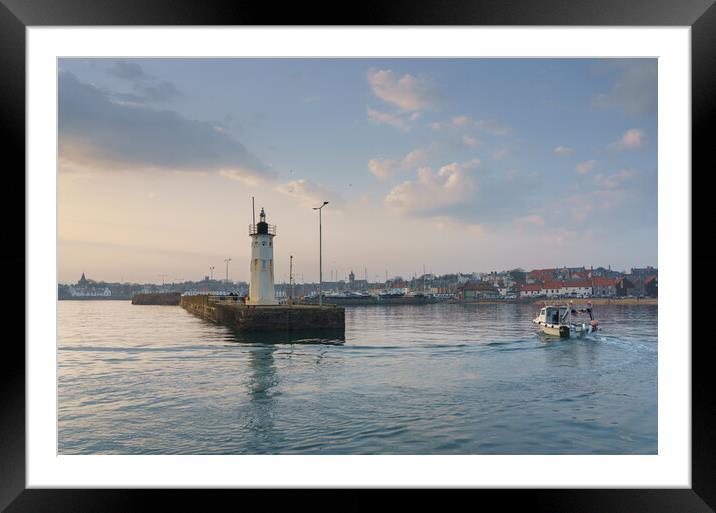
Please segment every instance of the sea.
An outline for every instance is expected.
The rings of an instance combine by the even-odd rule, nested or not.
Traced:
[[[58,454],[497,454],[656,454],[658,446],[657,405],[657,305],[596,305],[594,309],[602,330],[580,338],[564,340],[540,334],[532,322],[539,304],[443,304],[346,307],[346,335],[314,333],[286,334],[240,334],[196,317],[177,306],[138,306],[126,301],[58,301]]]

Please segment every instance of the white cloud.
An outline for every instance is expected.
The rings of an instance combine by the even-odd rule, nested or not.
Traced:
[[[498,148],[493,152],[492,157],[495,160],[502,160],[508,156],[509,156],[509,150],[505,148]]]
[[[340,198],[333,192],[322,185],[303,179],[299,179],[288,182],[277,184],[275,188],[278,192],[296,199],[306,206],[319,206],[322,201],[331,201],[338,208],[341,203]]]
[[[428,126],[435,130],[442,130],[448,128],[465,128],[471,126],[473,126],[481,130],[494,135],[505,135],[511,133],[511,128],[508,126],[495,120],[477,120],[473,121],[471,117],[463,115],[459,115],[454,117],[447,121],[430,123]]]
[[[616,173],[607,176],[600,174],[594,176],[594,181],[601,186],[611,189],[618,187],[627,181],[628,181],[637,176],[637,171],[629,169],[623,169]]]
[[[614,142],[609,145],[608,149],[616,150],[637,149],[642,147],[646,141],[646,134],[642,129],[633,128],[626,131],[620,140]]]
[[[411,127],[411,122],[415,120],[411,114],[397,112],[393,113],[389,112],[381,111],[368,107],[367,110],[368,120],[377,124],[386,124],[407,132]]]
[[[560,145],[554,149],[554,154],[559,157],[563,157],[573,155],[575,151],[573,148],[567,147]]]
[[[454,163],[443,166],[435,174],[427,167],[419,168],[417,181],[406,181],[393,188],[385,198],[385,205],[402,213],[430,214],[441,208],[462,203],[469,199],[477,186],[475,181],[468,171],[481,163],[476,159],[462,164]]]
[[[516,220],[519,225],[526,226],[545,226],[545,221],[543,217],[536,214],[530,214],[530,215],[519,217]]]
[[[369,171],[375,176],[382,179],[386,179],[391,177],[401,171],[408,171],[416,168],[422,165],[435,154],[437,148],[435,145],[425,148],[418,148],[408,153],[399,161],[392,159],[384,159],[382,158],[369,160],[368,165]]]
[[[466,145],[472,147],[473,147],[477,146],[479,142],[476,138],[471,136],[466,135],[462,137],[462,142]]]
[[[389,70],[370,69],[368,73],[368,81],[375,96],[384,101],[406,111],[416,111],[423,110],[432,106],[435,96],[435,89],[433,84],[428,80],[408,74],[401,76]]]
[[[457,219],[451,216],[444,215],[434,216],[430,220],[437,230],[450,230],[459,231],[463,233],[467,233],[474,236],[482,236],[486,234],[487,230],[484,224],[466,222]]]
[[[474,122],[477,128],[492,134],[495,135],[508,135],[511,131],[510,127],[495,120],[478,120]]]
[[[584,175],[590,172],[596,165],[596,160],[590,160],[588,161],[582,162],[577,164],[576,169],[579,174]]]
[[[581,221],[585,221],[593,214],[614,209],[620,205],[625,201],[626,197],[623,191],[617,190],[596,190],[585,193],[577,194],[567,198],[566,203],[572,205],[572,215],[574,220]]]
[[[453,125],[460,128],[465,127],[469,125],[471,120],[470,117],[466,116],[454,116],[451,121]]]
[[[223,168],[219,170],[220,176],[249,185],[259,185],[266,182],[265,178],[255,173],[251,170],[238,167],[234,167],[232,168]]]

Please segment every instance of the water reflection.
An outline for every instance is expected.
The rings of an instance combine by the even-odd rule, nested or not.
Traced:
[[[279,380],[274,360],[274,354],[276,347],[272,345],[259,345],[249,351],[249,368],[251,372],[249,389],[251,409],[249,413],[248,428],[255,436],[255,443],[262,448],[271,439],[274,426],[275,394],[274,388],[279,384]]]
[[[244,424],[250,436],[250,452],[263,453],[276,453],[276,440],[282,436],[275,428],[276,413],[280,407],[278,403],[281,392],[281,381],[276,359],[291,358],[294,353],[294,348],[304,345],[319,346],[339,345],[345,343],[345,330],[319,330],[317,331],[283,332],[233,332],[233,342],[248,349],[248,367],[250,374],[248,381],[249,407],[243,414],[247,417]],[[325,347],[317,351],[315,364],[319,364],[328,348]],[[287,350],[280,346],[289,345]]]
[[[265,344],[269,345],[286,344],[316,344],[339,345],[345,343],[345,331],[341,329],[323,329],[321,330],[307,330],[284,332],[285,331],[272,332],[268,331],[264,332],[234,332],[234,339],[236,343],[253,344]]]

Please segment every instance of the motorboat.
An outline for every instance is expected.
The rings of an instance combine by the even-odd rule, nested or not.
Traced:
[[[533,323],[539,326],[542,332],[548,335],[557,336],[563,338],[568,338],[576,336],[581,336],[599,330],[598,321],[594,319],[593,311],[591,303],[581,307],[575,307],[571,302],[567,305],[545,305],[540,311],[537,317],[533,319]],[[589,320],[580,321],[577,317],[583,314],[588,316]]]

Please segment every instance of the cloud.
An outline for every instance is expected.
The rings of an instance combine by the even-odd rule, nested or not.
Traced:
[[[140,64],[134,62],[130,62],[119,60],[114,60],[106,71],[117,78],[130,81],[147,80],[151,79],[152,77],[144,72]]]
[[[453,125],[453,126],[462,128],[468,126],[470,123],[471,119],[467,116],[454,116],[451,121]]]
[[[590,160],[588,161],[582,162],[577,164],[576,167],[577,172],[581,175],[584,175],[588,173],[594,168],[596,164],[596,160]]]
[[[614,81],[610,94],[601,94],[592,98],[592,106],[599,108],[616,108],[621,109],[629,115],[635,117],[640,117],[657,111],[658,103],[658,67],[656,59],[631,60],[623,59],[616,59],[604,62],[602,66],[612,70],[617,70],[618,74]]]
[[[453,163],[443,166],[435,174],[428,167],[423,167],[418,170],[418,179],[414,181],[406,181],[393,188],[385,198],[385,205],[405,214],[430,215],[437,215],[439,210],[444,207],[460,204],[468,200],[477,186],[475,180],[467,171],[479,165],[480,161],[476,159],[465,163]]]
[[[176,97],[181,96],[180,92],[175,85],[169,82],[163,81],[155,85],[135,85],[135,87],[142,95],[146,101],[160,103],[169,101]]]
[[[474,120],[471,117],[463,115],[453,116],[449,121],[437,122],[433,122],[428,124],[429,127],[435,130],[443,130],[449,128],[458,128],[463,129],[472,126],[478,129],[494,135],[506,135],[511,132],[511,128],[508,126],[495,120],[488,119]]]
[[[614,142],[608,145],[608,149],[618,151],[630,149],[640,149],[646,142],[646,133],[640,129],[633,128],[626,131],[620,140]]]
[[[298,200],[305,206],[309,206],[313,207],[318,206],[324,201],[329,201],[336,207],[340,206],[342,202],[339,196],[322,185],[310,181],[305,179],[299,179],[276,185],[276,190],[285,195],[290,196]]]
[[[567,147],[560,145],[554,149],[554,154],[559,157],[563,157],[573,155],[575,152],[574,148]]]
[[[420,111],[432,106],[436,97],[436,90],[433,84],[429,80],[408,74],[400,76],[391,70],[369,69],[368,74],[368,81],[372,91],[375,96],[385,102],[406,111]]]
[[[494,120],[475,120],[475,126],[479,129],[485,131],[494,135],[506,135],[511,132],[511,128],[506,125]]]
[[[638,175],[637,171],[629,169],[624,169],[614,174],[606,176],[602,174],[594,175],[594,181],[599,185],[611,189],[616,188],[623,184],[623,183],[632,179]]]
[[[159,81],[149,74],[145,73],[141,65],[135,62],[130,62],[119,60],[114,60],[107,69],[108,73],[117,78],[130,82],[136,94],[125,94],[117,93],[117,97],[134,103],[151,102],[161,103],[170,101],[176,97],[181,96],[181,93],[173,83],[165,81]]]
[[[614,209],[625,202],[626,196],[623,191],[617,190],[595,190],[585,193],[576,194],[566,198],[566,203],[572,206],[571,213],[574,220],[582,222],[587,220],[593,214],[602,212]]]
[[[466,135],[462,137],[462,142],[467,146],[472,147],[476,147],[479,143],[479,142],[476,138],[471,136]]]
[[[381,111],[367,107],[367,113],[368,119],[372,122],[378,124],[384,124],[389,125],[404,131],[410,130],[414,122],[420,117],[420,113],[416,112],[412,113],[398,112],[389,112]]]
[[[437,230],[451,230],[458,231],[475,236],[482,236],[486,234],[487,230],[486,226],[484,224],[474,223],[462,221],[451,216],[445,215],[438,216],[432,216],[431,221]]]
[[[516,219],[517,224],[519,225],[528,227],[533,226],[538,226],[540,227],[545,225],[545,221],[543,217],[539,215],[533,214],[520,217]]]
[[[510,152],[507,148],[498,148],[493,152],[492,157],[495,160],[502,160],[509,156]]]
[[[93,85],[81,82],[73,73],[60,72],[58,79],[58,133],[60,161],[70,167],[85,167],[96,172],[126,170],[177,170],[195,172],[220,172],[226,176],[255,180],[274,177],[275,173],[254,155],[240,142],[230,136],[213,123],[190,119],[170,110],[159,110],[143,105],[126,103],[116,99],[111,92],[102,91]]]
[[[369,160],[368,165],[369,171],[375,176],[382,179],[386,179],[391,177],[401,171],[408,171],[422,165],[435,154],[438,147],[434,145],[426,148],[420,148],[413,150],[407,154],[399,161],[392,159],[384,159],[382,158]]]

